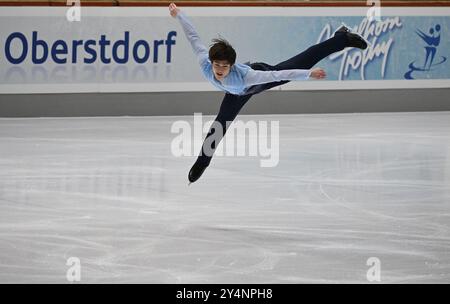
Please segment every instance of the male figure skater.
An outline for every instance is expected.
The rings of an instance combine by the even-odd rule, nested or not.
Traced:
[[[206,137],[199,155],[188,175],[190,183],[197,181],[209,165],[215,150],[230,124],[234,120],[241,109],[253,95],[294,80],[321,79],[325,78],[326,74],[322,68],[311,68],[318,62],[332,53],[340,51],[346,47],[356,47],[362,49],[367,48],[367,43],[364,38],[350,31],[347,27],[343,26],[337,30],[332,38],[311,47],[305,51],[289,59],[274,66],[261,62],[253,63],[248,65],[239,63],[235,64],[236,53],[232,46],[224,39],[214,39],[213,44],[208,51],[201,41],[197,33],[185,14],[172,2],[169,7],[171,16],[178,19],[190,43],[197,58],[204,76],[216,87],[226,93],[218,114]],[[219,133],[215,135],[218,125],[222,128]]]

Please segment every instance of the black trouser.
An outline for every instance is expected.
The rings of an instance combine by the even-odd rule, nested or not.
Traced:
[[[248,88],[245,95],[235,95],[226,93],[217,116],[203,143],[202,149],[196,161],[204,166],[208,166],[212,158],[214,152],[218,144],[225,134],[230,124],[236,117],[242,108],[250,99],[253,95],[269,89],[290,82],[288,81],[275,82],[252,86]],[[274,66],[264,63],[254,63],[249,66],[255,70],[278,70],[301,69],[311,69],[317,63],[326,57],[333,53],[340,51],[346,47],[347,43],[347,39],[345,34],[338,34],[333,37],[325,41],[310,47],[303,52],[293,57]],[[222,127],[221,131],[219,135],[215,134],[217,127]],[[212,142],[210,136],[215,135]]]

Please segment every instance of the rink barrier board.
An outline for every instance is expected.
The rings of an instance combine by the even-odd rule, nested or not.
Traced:
[[[213,119],[219,109],[224,93],[217,92],[184,92],[120,93],[32,94],[0,94],[0,117],[81,117],[104,116],[156,116],[193,115],[193,113],[203,113],[203,115],[211,115]],[[450,111],[450,104],[447,99],[450,94],[450,88],[434,89],[382,89],[375,91],[371,90],[285,91],[274,92],[270,91],[254,96],[241,111],[239,115],[309,114],[330,113],[358,113],[391,112],[446,111]]]
[[[131,83],[99,83],[91,84],[87,83],[45,84],[22,83],[12,84],[0,84],[0,93],[6,94],[35,93],[52,93],[129,92],[175,92],[216,91],[216,89],[206,82],[186,82],[159,82],[135,84]],[[344,90],[365,89],[371,89],[446,88],[450,87],[450,79],[422,79],[420,80],[353,80],[339,81],[329,80],[325,82],[310,81],[306,82],[292,82],[273,90],[327,90],[340,89]],[[238,11],[232,7],[224,7],[219,11],[205,7],[190,7],[185,9],[191,17],[206,16],[312,16],[360,16],[368,7],[324,7],[320,8],[312,7],[307,8],[301,7],[293,8],[287,11],[282,7],[263,8],[243,8]],[[383,16],[450,16],[450,8],[443,7],[438,10],[434,7],[413,8],[389,7],[383,10]],[[46,16],[60,16],[62,11],[68,7],[53,8],[17,7],[5,8],[0,11],[0,16],[38,16],[36,10],[42,10]],[[157,16],[162,17],[167,16],[167,9],[162,7],[149,11],[136,7],[127,7],[124,17],[139,16]],[[101,8],[90,7],[84,10],[84,16],[115,16],[124,9],[119,7]],[[193,62],[196,58],[191,58]]]

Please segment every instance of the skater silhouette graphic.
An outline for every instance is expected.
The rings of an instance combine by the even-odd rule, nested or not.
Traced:
[[[440,61],[436,63],[434,62],[436,53],[437,53],[437,48],[440,44],[441,32],[441,28],[440,24],[436,24],[434,28],[432,26],[429,30],[429,34],[426,34],[419,29],[414,32],[426,43],[425,49],[426,53],[425,60],[422,67],[416,66],[414,61],[409,64],[409,71],[403,76],[407,79],[414,79],[412,73],[416,71],[427,72],[432,70],[432,67],[441,64],[445,62],[447,58],[442,55]]]
[[[440,31],[441,27],[438,23],[434,28],[430,28],[429,32],[430,34],[431,35],[427,35],[418,29],[416,30],[416,34],[424,40],[427,44],[427,46],[425,46],[426,54],[426,58],[423,67],[424,70],[430,70],[431,67],[436,53],[436,50],[440,43]],[[429,63],[427,68],[428,58],[429,60],[430,58]],[[430,57],[431,54],[431,59]]]

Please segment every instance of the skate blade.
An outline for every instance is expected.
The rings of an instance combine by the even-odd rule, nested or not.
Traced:
[[[346,24],[343,22],[341,22],[341,25],[337,27],[335,31],[333,33],[332,38],[342,26],[344,26],[350,31],[348,32],[352,32],[351,26],[350,28],[347,24]]]
[[[369,48],[370,47],[373,48],[373,44],[370,42],[369,41],[369,40],[364,37],[360,35],[367,44]]]

